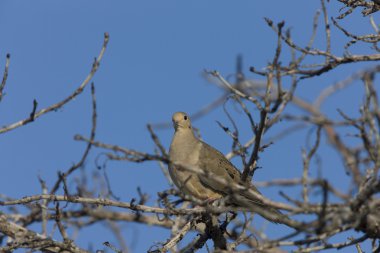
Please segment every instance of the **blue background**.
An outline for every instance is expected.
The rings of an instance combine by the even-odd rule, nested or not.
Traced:
[[[248,71],[249,65],[261,69],[273,58],[277,39],[275,34],[266,24],[263,18],[268,17],[278,22],[286,19],[286,27],[290,27],[295,41],[300,45],[306,45],[310,37],[314,13],[320,8],[320,1],[191,1],[0,1],[0,69],[4,68],[6,54],[11,53],[11,62],[5,96],[0,105],[0,124],[4,126],[27,117],[31,111],[33,98],[38,101],[38,108],[44,108],[68,96],[84,79],[90,70],[94,57],[100,52],[104,32],[110,33],[110,41],[104,58],[94,78],[98,110],[98,125],[96,140],[153,153],[154,145],[146,128],[147,123],[169,122],[174,111],[195,112],[224,93],[219,88],[205,80],[202,74],[204,69],[218,70],[224,77],[234,73],[237,54],[244,56],[244,70],[248,78],[259,78]],[[0,192],[14,198],[41,193],[38,174],[51,188],[57,177],[57,171],[64,171],[81,158],[85,144],[72,140],[75,134],[89,135],[91,124],[91,99],[89,86],[83,94],[62,108],[38,119],[34,123],[1,135],[0,158]],[[309,147],[306,141],[310,127],[288,135],[261,153],[260,167],[253,178],[258,181],[300,177],[302,170],[301,149]],[[137,164],[122,162],[108,162],[107,171],[114,194],[126,202],[137,195],[136,187],[140,187],[151,196],[152,205],[157,193],[170,187],[156,162]],[[310,176],[322,175],[345,192],[349,188],[349,178],[345,173],[339,157],[323,138],[318,154],[322,161],[320,171],[315,160],[311,165]],[[155,243],[168,239],[171,231],[132,223],[122,224],[124,240],[133,252],[144,252]],[[221,107],[192,123],[200,130],[204,140],[226,154],[231,148],[231,140],[216,124],[216,120],[231,126]],[[322,89],[373,63],[342,66],[327,74],[301,82],[296,94],[311,102]],[[358,106],[363,100],[363,86],[358,82],[344,91],[328,99],[321,110],[331,117],[339,120],[337,107],[353,117],[358,115]],[[82,247],[90,245],[95,249],[103,249],[102,242],[107,241],[117,244],[108,228],[102,225],[95,225],[81,232],[75,241]],[[373,33],[368,20],[356,12],[340,23],[356,34]],[[242,142],[247,141],[251,136],[247,118],[229,102],[228,107],[240,126]],[[341,55],[343,46],[349,40],[332,25],[332,46],[334,54]],[[283,226],[263,223],[259,218],[257,227],[267,224],[269,236],[275,239],[289,230]],[[98,171],[94,161],[101,150],[93,150],[84,168],[88,175]],[[325,37],[321,15],[317,38],[314,46],[325,50]],[[156,130],[165,148],[169,147],[173,129]],[[282,201],[277,188],[261,188],[262,192],[271,199]],[[330,16],[338,17],[340,5],[333,1],[327,5]],[[282,122],[267,133],[269,138],[282,130],[290,123]],[[284,188],[284,192],[295,198],[301,198],[300,190]],[[353,52],[362,53],[371,52],[367,46],[353,46]],[[346,240],[348,236],[358,236],[354,231],[334,239],[338,242]],[[289,50],[284,49],[283,63],[289,61]],[[251,106],[254,117],[258,120],[258,111]],[[369,244],[363,244],[363,250],[369,251]],[[289,88],[289,79],[285,79],[284,86]],[[301,112],[291,107],[288,112]],[[79,177],[82,173],[76,172],[72,177]],[[320,199],[320,195],[314,194],[315,200]],[[240,167],[239,160],[235,159],[236,166]],[[312,131],[311,144],[315,139]],[[71,182],[69,187],[74,188],[75,184]],[[346,248],[340,252],[351,252]],[[38,233],[40,226],[34,226]],[[55,238],[61,238],[56,231]]]

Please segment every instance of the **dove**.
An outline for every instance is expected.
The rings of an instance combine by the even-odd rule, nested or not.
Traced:
[[[245,186],[257,193],[261,195],[254,185],[245,183],[241,179],[241,173],[222,153],[206,143],[197,138],[194,134],[189,116],[183,112],[175,112],[172,117],[173,124],[175,131],[169,150],[169,157],[171,162],[169,165],[169,173],[173,182],[182,192],[199,200],[204,200],[211,201],[226,197],[232,202],[231,204],[248,208],[253,206],[257,209],[261,209],[260,215],[273,222],[278,222],[277,217],[283,216],[281,212],[274,208],[267,206],[260,200],[249,194],[245,194],[241,192],[232,192],[229,185],[236,184]],[[205,174],[197,173],[180,167],[182,165],[191,167],[206,172]],[[223,182],[213,179],[215,176],[222,179]],[[238,194],[237,198],[232,195]]]

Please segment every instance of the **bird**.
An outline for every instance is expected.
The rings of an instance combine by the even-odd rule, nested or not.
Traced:
[[[283,214],[275,208],[268,206],[247,191],[239,191],[233,192],[230,187],[232,184],[244,186],[260,195],[262,195],[253,184],[244,182],[241,178],[241,173],[221,152],[199,139],[195,136],[190,119],[187,113],[183,112],[177,112],[172,115],[172,120],[175,132],[169,149],[169,156],[170,162],[168,168],[171,179],[178,189],[185,194],[193,197],[198,200],[205,201],[212,201],[224,198],[231,202],[231,204],[248,208],[253,207],[261,210],[260,215],[272,222],[278,223]],[[187,166],[201,171],[205,173],[197,173],[193,171],[182,168],[182,166]],[[217,177],[224,180],[214,180]]]

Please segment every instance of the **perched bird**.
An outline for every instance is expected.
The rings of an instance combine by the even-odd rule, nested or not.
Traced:
[[[254,207],[261,210],[260,215],[273,222],[278,222],[277,218],[283,215],[277,209],[267,206],[260,200],[245,191],[232,192],[229,185],[234,184],[244,185],[255,192],[260,194],[256,187],[251,184],[242,182],[240,171],[219,151],[197,138],[194,134],[189,116],[183,112],[176,112],[172,117],[175,132],[170,147],[169,155],[172,163],[169,166],[169,173],[175,185],[183,192],[200,200],[215,200],[224,197],[233,205],[245,207]],[[207,175],[203,175],[184,169],[179,165],[188,166],[208,173]],[[222,178],[225,182],[218,181],[214,179],[216,177]]]

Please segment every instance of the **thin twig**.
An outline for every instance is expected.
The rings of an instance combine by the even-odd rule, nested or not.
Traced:
[[[4,94],[3,91],[5,87],[8,76],[9,67],[10,61],[10,54],[7,54],[6,57],[6,62],[2,81],[0,85],[0,103],[2,99]]]
[[[29,117],[25,119],[6,126],[0,128],[0,134],[7,132],[27,124],[43,115],[52,111],[55,111],[71,101],[80,94],[81,94],[86,86],[93,77],[97,71],[107,46],[109,39],[108,33],[104,33],[104,39],[103,46],[98,56],[95,60],[93,64],[90,72],[83,82],[79,86],[76,90],[67,97],[61,101],[46,108],[42,109],[37,112],[33,113],[33,118]]]

